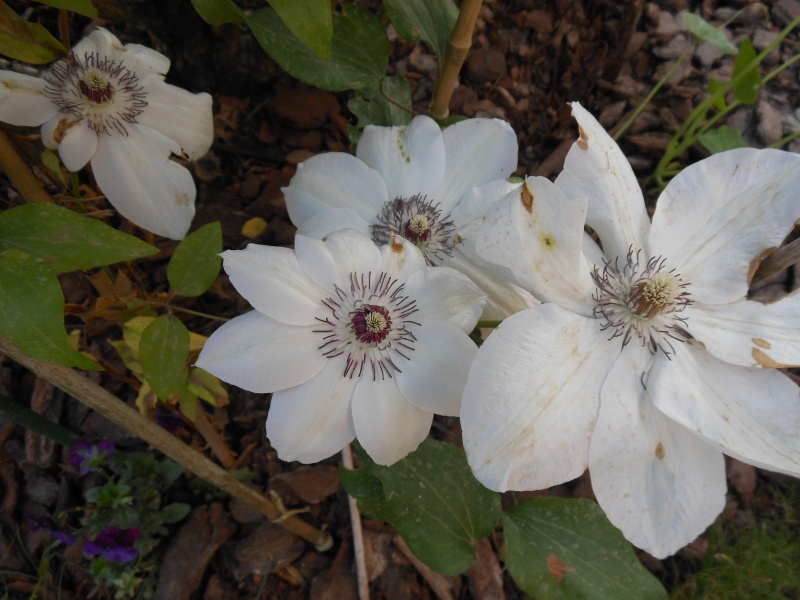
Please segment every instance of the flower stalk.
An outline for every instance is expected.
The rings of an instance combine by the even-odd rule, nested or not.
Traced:
[[[257,491],[239,481],[226,471],[198,452],[190,448],[157,425],[95,383],[68,367],[44,362],[29,356],[8,342],[4,337],[0,336],[0,351],[31,371],[37,376],[47,380],[115,423],[130,431],[189,470],[236,498],[256,508],[269,519],[315,545],[318,550],[323,551],[331,547],[333,541],[331,535],[321,531],[294,516],[283,517],[277,506]]]
[[[8,177],[27,202],[38,202],[53,203],[52,199],[21,158],[4,132],[0,129],[0,168]]]

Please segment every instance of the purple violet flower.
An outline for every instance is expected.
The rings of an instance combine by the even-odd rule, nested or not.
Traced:
[[[58,540],[68,545],[75,543],[75,538],[72,534],[72,528],[66,524],[57,527],[50,518],[45,516],[27,515],[27,521],[31,531],[49,531]]]
[[[92,471],[97,471],[97,467],[101,465],[104,461],[114,453],[115,449],[114,444],[105,440],[101,440],[95,444],[95,443],[85,440],[69,446],[68,452],[70,461],[79,472],[82,477]]]
[[[136,558],[140,552],[132,546],[141,534],[139,528],[119,528],[111,525],[95,536],[94,540],[87,541],[84,546],[84,554],[89,557],[99,556],[111,562],[128,562]]]

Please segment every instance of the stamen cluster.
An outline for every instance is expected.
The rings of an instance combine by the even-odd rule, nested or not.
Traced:
[[[631,247],[621,268],[618,256],[613,263],[605,262],[603,269],[594,268],[592,276],[597,288],[593,297],[596,303],[593,313],[596,318],[604,320],[601,330],[611,330],[611,339],[622,337],[622,346],[626,346],[635,334],[644,346],[654,355],[660,347],[668,358],[675,351],[670,340],[685,341],[691,337],[687,330],[687,319],[678,314],[691,304],[690,293],[684,290],[688,286],[674,270],[665,271],[666,259],[659,257],[649,258],[642,268],[640,261],[641,250],[634,253]]]

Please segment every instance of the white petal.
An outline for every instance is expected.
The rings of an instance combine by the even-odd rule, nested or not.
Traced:
[[[255,310],[228,321],[214,332],[206,342],[196,363],[200,367],[227,382],[249,391],[257,393],[273,392],[302,384],[317,375],[328,361],[316,350],[320,343],[320,335],[312,331],[313,326],[299,327],[281,323]]]
[[[332,208],[330,209],[323,209],[297,226],[297,234],[320,239],[335,231],[342,229],[353,229],[371,238],[372,231],[369,223],[364,220],[357,212],[349,208]]]
[[[680,347],[670,361],[657,362],[646,383],[655,404],[663,413],[713,444],[727,454],[749,464],[766,469],[800,476],[800,389],[788,377],[773,369],[748,368],[723,362],[692,343]]]
[[[446,164],[445,146],[442,132],[434,120],[425,116],[417,116],[406,127],[383,127],[370,125],[366,126],[357,147],[357,157],[377,171],[383,176],[390,199],[401,198],[407,199],[417,194],[428,195],[437,187],[443,178]]]
[[[460,249],[464,245],[460,245],[454,249],[452,257],[445,258],[442,266],[453,268],[466,275],[480,288],[487,294],[487,300],[480,318],[490,320],[501,320],[517,312],[541,304],[530,293],[513,283],[506,275],[504,271],[496,268],[484,266],[484,260],[479,264],[472,260]]]
[[[159,235],[173,239],[182,239],[187,233],[195,211],[194,206],[196,191],[192,176],[186,168],[169,159],[170,153],[179,152],[176,143],[148,127],[128,126],[126,135],[104,135],[99,137],[98,148],[91,160],[92,169],[99,186],[109,201],[123,216],[139,226]]]
[[[428,435],[432,421],[433,415],[408,403],[393,380],[374,380],[369,377],[364,377],[359,380],[353,396],[352,408],[356,434],[359,441],[372,459],[378,464],[388,466],[400,460],[416,449]]]
[[[295,238],[295,252],[301,268],[312,281],[332,295],[337,286],[341,288],[349,287],[351,276],[366,277],[370,274],[377,276],[381,263],[381,252],[370,239],[354,230],[347,229],[333,232],[324,241],[300,235]]]
[[[800,289],[776,302],[766,305],[756,301],[741,300],[720,306],[695,303],[685,313],[691,334],[704,344],[707,351],[726,362],[752,367],[786,368],[800,365]]]
[[[443,179],[431,196],[439,204],[443,214],[451,213],[467,191],[476,186],[482,186],[495,180],[505,181],[516,170],[518,155],[518,146],[516,134],[507,122],[497,119],[476,118],[463,120],[447,127],[443,132],[446,160],[446,165]]]
[[[377,222],[377,217],[386,202],[390,200],[382,175],[369,167],[360,160],[348,154],[336,152],[313,156],[297,166],[297,170],[288,187],[283,188],[284,195],[289,215],[294,225],[299,225],[321,211],[331,208],[351,208],[369,223]]]
[[[125,47],[125,54],[124,59],[128,67],[138,75],[141,80],[148,74],[166,75],[170,66],[170,59],[158,52],[148,47],[137,44],[127,44]]]
[[[79,122],[72,127],[68,128],[61,142],[58,146],[58,151],[64,165],[69,171],[76,172],[83,168],[89,161],[96,152],[98,145],[98,136],[94,129],[88,127],[86,122]]]
[[[68,113],[56,113],[42,125],[41,134],[43,143],[48,149],[57,150],[64,138],[72,129],[80,127],[89,129],[86,122],[82,120],[76,120],[72,114]]]
[[[487,184],[469,189],[450,213],[452,219],[456,227],[456,233],[464,240],[474,241],[486,214],[493,205],[513,190],[520,187],[521,183],[511,183],[505,180],[495,180]]]
[[[582,253],[586,201],[578,198],[567,198],[559,188],[544,177],[529,177],[524,184],[495,204],[489,211],[476,239],[475,246],[477,253],[485,260],[508,269],[516,283],[544,302],[556,302],[568,310],[588,317],[592,314],[594,286],[589,267]]]
[[[506,319],[481,347],[471,369],[464,393],[461,417],[464,445],[470,465],[478,480],[490,489],[498,491],[544,489],[570,480],[582,474],[588,465],[589,444],[597,413],[601,385],[618,352],[619,345],[608,341],[596,322],[568,312],[554,304],[547,304],[517,313]]]
[[[419,249],[414,244],[403,238],[398,236],[393,236],[391,243],[385,245],[381,248],[382,264],[381,270],[391,277],[398,280],[401,284],[406,282],[409,277],[414,273],[423,269],[428,268],[423,255]]]
[[[235,288],[256,310],[277,320],[290,325],[312,325],[317,323],[316,318],[324,307],[320,301],[329,295],[328,291],[314,284],[301,268],[294,252],[288,249],[254,244],[249,244],[244,250],[230,250],[222,253],[224,268]]]
[[[351,407],[351,402],[356,381],[342,376],[343,367],[340,361],[328,360],[322,371],[308,382],[273,394],[266,425],[266,435],[282,460],[315,463],[337,453],[355,438]]]
[[[103,56],[115,55],[124,49],[124,47],[117,37],[104,28],[98,27],[86,36],[81,39],[71,50],[73,54],[81,59],[87,54],[97,53]]]
[[[450,416],[459,416],[463,392],[469,371],[478,349],[475,343],[462,331],[448,323],[435,321],[414,329],[416,339],[413,352],[407,353],[410,360],[398,364],[402,372],[396,375],[397,385],[403,395],[411,404],[432,413]]]
[[[147,106],[137,118],[138,122],[159,132],[178,143],[181,149],[192,160],[199,158],[208,152],[213,139],[212,97],[206,93],[195,94],[163,82],[163,78],[158,75],[150,75],[141,83],[147,94]]]
[[[618,256],[624,259],[630,246],[647,251],[646,243],[650,225],[641,190],[633,170],[619,147],[592,115],[576,102],[571,103],[573,117],[578,121],[580,136],[568,153],[563,170],[556,180],[556,184],[571,198],[588,198],[588,211],[586,221],[598,234],[607,257],[612,260]]]
[[[778,246],[800,216],[797,192],[800,187],[800,155],[783,151],[744,148],[716,154],[686,168],[668,184],[658,201],[650,237],[651,251],[666,256],[670,265],[678,269],[684,281],[691,283],[689,290],[693,298],[706,303],[721,304],[744,298],[747,292],[752,261],[766,249]]]
[[[486,295],[465,275],[447,267],[428,267],[412,274],[407,281],[404,292],[411,299],[416,301],[418,310],[410,318],[424,324],[430,321],[448,321],[468,334],[475,326],[485,306]]]
[[[45,84],[43,79],[33,77],[4,70],[0,70],[0,121],[13,125],[22,126],[37,126],[42,124],[58,112],[58,107],[42,94]]]
[[[589,464],[594,494],[609,519],[633,544],[659,558],[669,556],[693,540],[709,526],[725,506],[726,485],[724,459],[721,453],[679,425],[670,421],[656,410],[642,385],[642,374],[652,357],[639,347],[628,346],[611,369],[602,390],[600,409],[589,451]]]

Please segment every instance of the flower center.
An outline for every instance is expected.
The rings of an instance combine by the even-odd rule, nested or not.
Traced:
[[[403,236],[421,250],[427,263],[433,266],[441,264],[445,256],[451,256],[454,243],[452,239],[455,227],[449,216],[442,217],[440,210],[422,195],[416,195],[408,199],[397,198],[386,203],[377,218],[378,223],[372,225],[372,240],[379,245],[390,243],[392,234]]]
[[[612,263],[606,262],[601,272],[596,266],[591,276],[596,284],[594,316],[604,321],[600,329],[613,331],[610,339],[621,336],[624,347],[635,334],[653,355],[660,348],[668,357],[675,352],[671,340],[686,341],[692,337],[687,330],[687,319],[679,314],[693,302],[685,290],[688,285],[673,270],[665,270],[666,260],[661,257],[650,258],[643,266],[639,261],[640,252],[634,254],[632,248],[628,253],[624,264],[620,267],[618,258]]]
[[[331,359],[344,356],[343,377],[361,377],[365,367],[372,372],[373,380],[391,378],[395,372],[402,372],[399,367],[400,359],[410,360],[416,340],[411,328],[421,325],[409,318],[417,310],[416,301],[403,294],[403,285],[398,285],[397,281],[382,272],[377,276],[352,273],[348,284],[343,288],[335,286],[336,298],[323,298],[322,303],[331,312],[325,317],[316,319],[323,325],[314,332],[322,335],[322,343],[319,348],[323,355]]]
[[[121,62],[101,55],[95,52],[86,52],[82,59],[72,54],[54,64],[44,76],[46,83],[44,90],[45,95],[64,112],[68,112],[78,121],[85,121],[87,125],[98,133],[111,133],[115,131],[126,136],[126,123],[136,123],[136,117],[141,114],[147,105],[146,93],[140,85],[138,77]]]

